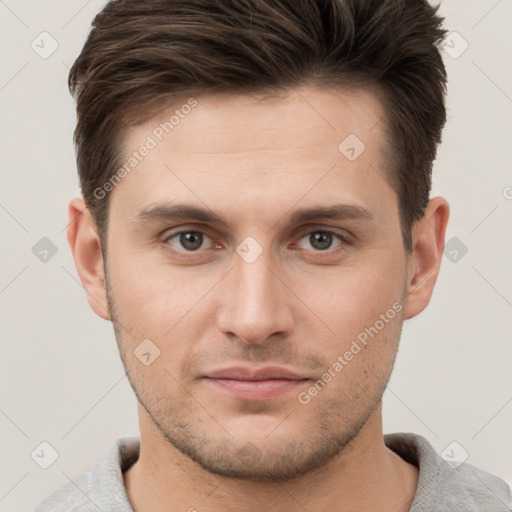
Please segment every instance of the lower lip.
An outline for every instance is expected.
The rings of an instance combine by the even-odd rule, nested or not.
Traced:
[[[306,382],[307,379],[298,380],[280,379],[274,379],[254,381],[245,381],[232,379],[214,378],[205,378],[206,382],[217,389],[228,393],[238,398],[253,400],[264,400],[278,397],[288,392],[295,390]]]

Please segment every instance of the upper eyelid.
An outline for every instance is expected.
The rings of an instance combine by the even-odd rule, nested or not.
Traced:
[[[327,232],[332,233],[343,238],[348,238],[349,236],[348,232],[340,228],[322,225],[315,226],[307,225],[302,228],[300,227],[296,230],[298,235],[299,234],[303,235],[315,232]]]

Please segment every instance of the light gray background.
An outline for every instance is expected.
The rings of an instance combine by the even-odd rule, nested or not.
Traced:
[[[74,106],[67,89],[67,71],[83,46],[91,20],[105,3],[99,0],[46,1],[0,0],[0,37],[3,61],[0,67],[1,157],[0,221],[2,232],[2,263],[0,267],[0,297],[2,324],[0,383],[0,511],[30,512],[46,495],[90,468],[108,444],[120,436],[138,434],[135,400],[118,355],[111,324],[97,317],[89,308],[66,241],[67,203],[79,191],[71,136],[75,121]],[[385,395],[384,432],[411,431],[426,436],[441,454],[454,440],[469,453],[468,462],[499,475],[512,484],[512,270],[512,172],[512,42],[510,31],[512,0],[444,0],[440,8],[449,30],[458,32],[470,46],[464,53],[461,38],[447,40],[452,56],[443,52],[449,75],[448,120],[435,169],[433,195],[444,195],[450,202],[452,211],[446,240],[456,237],[469,250],[454,263],[445,256],[431,307],[405,325],[397,364]],[[30,456],[43,441],[50,443],[60,455],[48,469],[42,469]],[[59,43],[56,51],[44,60],[30,45],[45,30]],[[31,251],[41,237],[48,237],[59,251],[44,264]]]

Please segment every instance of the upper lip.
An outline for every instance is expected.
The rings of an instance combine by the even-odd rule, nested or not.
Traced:
[[[252,369],[247,367],[237,366],[217,370],[211,372],[206,375],[207,378],[219,378],[248,381],[256,381],[274,379],[303,380],[307,377],[303,377],[285,368],[276,366],[268,366],[256,369]]]

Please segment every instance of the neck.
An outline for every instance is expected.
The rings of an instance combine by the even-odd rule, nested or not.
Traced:
[[[324,466],[299,477],[285,481],[262,482],[228,478],[210,473],[179,451],[161,436],[144,409],[139,404],[139,413],[141,432],[141,446],[139,460],[124,473],[124,484],[134,512],[160,512],[172,510],[211,512],[235,510],[239,512],[255,512],[264,509],[271,512],[293,509],[302,509],[311,512],[357,511],[404,512],[409,510],[416,491],[418,479],[418,468],[406,462],[385,446],[382,431],[382,418],[381,405],[377,408],[359,432],[341,453]]]

